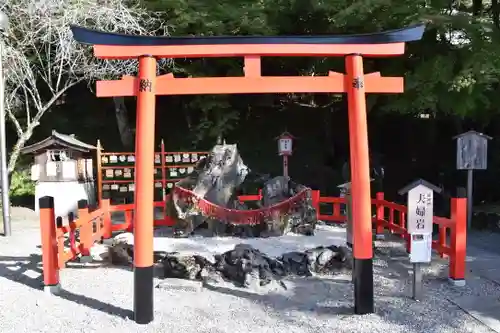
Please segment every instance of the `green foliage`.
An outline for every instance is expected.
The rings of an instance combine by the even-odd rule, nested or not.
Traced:
[[[227,132],[233,130],[239,119],[239,112],[232,110],[227,98],[219,96],[202,96],[195,99],[187,106],[191,108],[199,110],[199,120],[193,131],[193,139],[192,143],[194,147],[198,146],[201,141],[207,139],[214,143],[216,139],[220,137],[223,138]]]
[[[152,10],[159,11],[168,23],[171,35],[178,36],[203,35],[207,36],[224,35],[252,35],[273,34],[273,29],[267,21],[268,5],[267,1],[233,0],[182,0],[178,1],[166,0],[148,0],[143,3]],[[214,143],[218,137],[222,137],[234,128],[240,117],[240,112],[231,105],[229,96],[195,96],[185,107],[198,116],[193,118],[193,126],[190,135],[193,146],[197,146],[201,141],[208,141]],[[242,66],[240,59],[197,59],[177,60],[171,71],[181,76],[236,76],[240,74]]]
[[[172,35],[236,35],[303,34],[366,33],[398,28],[425,21],[428,27],[423,40],[409,45],[406,57],[366,63],[366,71],[379,70],[387,75],[406,76],[406,94],[391,96],[374,96],[370,102],[378,108],[391,112],[412,113],[453,114],[459,117],[471,117],[481,122],[487,122],[497,111],[500,100],[496,93],[500,68],[500,50],[498,22],[499,18],[498,8],[487,2],[476,1],[414,0],[393,1],[385,0],[326,1],[322,0],[180,0],[144,0],[145,4],[154,10],[161,11],[171,27]],[[311,74],[325,73],[329,70],[342,70],[342,64],[336,59],[288,59],[271,61],[267,64],[289,75],[296,72]],[[215,132],[228,130],[237,117],[231,113],[227,113],[227,99],[220,97],[220,107],[211,105],[202,108],[203,117],[198,127],[206,135],[215,135],[206,129],[217,123]],[[193,60],[176,64],[176,70],[191,75],[227,75],[242,64],[232,58],[223,64],[207,66],[205,61]],[[217,119],[223,115],[231,120]]]
[[[28,170],[16,170],[11,174],[10,195],[13,198],[17,197],[30,196],[35,194],[35,183],[31,180],[30,175]]]

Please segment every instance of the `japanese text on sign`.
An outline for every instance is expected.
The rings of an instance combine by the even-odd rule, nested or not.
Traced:
[[[425,230],[425,219],[427,212],[427,207],[433,206],[432,205],[432,195],[429,191],[428,193],[420,193],[419,196],[416,206],[415,211],[415,215],[417,216],[416,225],[416,229],[419,230]]]
[[[364,83],[362,78],[359,77],[355,77],[353,80],[353,88],[358,89],[360,89],[364,87]]]
[[[428,233],[432,233],[433,205],[433,194],[431,190],[419,185],[408,193],[408,229],[409,233],[423,234]]]
[[[142,92],[151,92],[152,90],[152,84],[151,80],[147,79],[141,79],[139,83],[139,91]]]
[[[279,139],[279,153],[282,154],[290,154],[292,151],[292,139],[290,138],[283,138]]]

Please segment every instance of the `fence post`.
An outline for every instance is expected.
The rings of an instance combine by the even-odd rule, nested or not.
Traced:
[[[132,209],[126,209],[124,212],[125,221],[126,229],[124,229],[128,232],[133,232],[134,230],[134,216],[135,206],[134,201],[130,200],[130,198],[126,198],[128,199],[125,202],[127,205],[134,204]]]
[[[163,217],[164,221],[163,222],[165,226],[173,226],[175,222],[174,221],[169,215],[168,217],[167,203],[170,198],[168,197],[172,194],[169,194],[165,196],[163,203]]]
[[[111,204],[110,203],[110,192],[104,192],[102,195],[102,199],[100,203],[100,208],[103,214],[103,222],[104,228],[103,237],[104,239],[108,239],[112,237],[112,222],[110,208]]]
[[[451,229],[450,247],[452,252],[449,259],[449,279],[452,284],[456,286],[465,286],[466,246],[467,220],[467,205],[466,192],[464,188],[458,188],[456,197],[451,199],[451,218],[454,222],[454,226]]]
[[[100,204],[102,199],[103,199],[103,186],[102,165],[102,151],[103,149],[100,141],[98,138],[97,143],[96,158],[97,170],[96,170],[97,200],[98,205]]]
[[[439,224],[438,237],[439,246],[442,248],[447,245],[447,228],[440,225]],[[440,252],[439,255],[441,258],[445,258],[449,256],[443,252]]]
[[[58,231],[63,227],[63,221],[61,216],[57,216],[55,222],[56,220],[56,239],[57,253],[60,254],[64,253],[65,249],[65,237],[64,233]],[[58,269],[62,269],[62,268],[66,267],[66,260],[65,256],[61,255],[59,256],[58,254]],[[74,222],[74,219],[71,214],[68,214],[68,222]]]
[[[90,220],[89,216],[90,216],[89,212],[88,201],[84,199],[78,201],[78,219],[80,227],[80,235],[81,255],[80,262],[87,262],[91,261],[90,252],[90,248],[92,247],[93,225],[93,221]]]
[[[384,225],[382,221],[385,217],[385,209],[384,205],[380,201],[384,201],[384,192],[377,192],[376,195],[376,239],[379,240],[383,240],[385,239],[384,230]]]
[[[58,259],[58,255],[56,233],[54,202],[54,198],[49,196],[45,196],[40,198],[39,199],[39,214],[41,235],[42,251],[43,278],[44,282],[44,291],[45,291],[51,294],[57,294],[60,290],[60,285]]]
[[[315,208],[316,212],[316,218],[319,219],[320,213],[320,191],[318,190],[311,190],[311,194],[312,206]]]

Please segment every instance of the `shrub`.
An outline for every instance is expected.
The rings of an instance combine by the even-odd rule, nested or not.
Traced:
[[[27,170],[16,170],[11,174],[10,195],[13,198],[18,197],[33,196],[35,193],[35,182],[32,181],[30,177],[30,172]]]

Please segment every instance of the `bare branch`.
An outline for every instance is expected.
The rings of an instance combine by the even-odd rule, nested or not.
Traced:
[[[303,107],[311,108],[315,108],[322,109],[331,107],[335,102],[331,102],[323,105],[318,105],[313,102],[309,103],[310,104],[298,102],[295,102],[294,100],[293,104]]]
[[[17,120],[13,114],[10,110],[7,110],[7,114],[9,118],[13,123],[16,129],[16,131],[18,135],[19,136],[23,135],[23,131],[20,124]]]
[[[1,0],[0,7],[11,19],[10,30],[3,49],[6,106],[8,117],[16,129],[18,137],[14,150],[19,149],[27,142],[45,114],[65,92],[76,84],[85,80],[90,83],[98,79],[115,78],[125,74],[135,74],[137,67],[136,61],[101,61],[94,58],[91,47],[81,45],[74,41],[70,28],[71,23],[110,32],[138,34],[142,35],[167,34],[167,29],[156,16],[128,0]],[[17,158],[19,152],[13,151],[11,157]],[[15,162],[11,160],[8,167],[14,166]],[[165,62],[159,65],[169,64]]]

